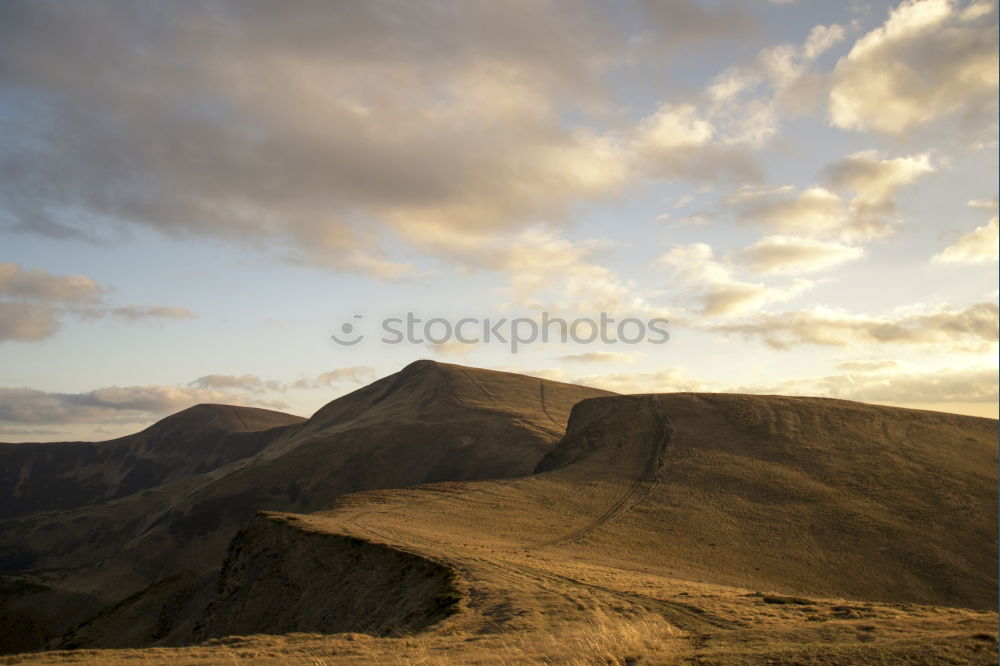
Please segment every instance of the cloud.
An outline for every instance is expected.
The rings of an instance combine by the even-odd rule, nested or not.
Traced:
[[[994,210],[998,208],[998,201],[997,197],[988,200],[984,199],[974,200],[970,200],[967,205],[974,208],[981,208],[992,209]]]
[[[94,319],[109,315],[135,321],[152,318],[192,318],[194,314],[185,308],[130,305],[111,309],[102,304],[107,290],[85,275],[58,276],[41,269],[27,270],[15,263],[0,263],[0,341],[9,340],[32,342],[49,338],[59,330],[66,315]]]
[[[689,378],[684,369],[676,368],[636,372],[623,372],[582,375],[573,375],[565,369],[555,368],[527,369],[510,367],[505,370],[553,381],[557,381],[602,389],[616,393],[629,394],[677,392],[699,392],[716,390],[713,384]]]
[[[0,388],[0,422],[27,424],[101,423],[105,422],[136,423],[167,414],[201,403],[220,403],[249,405],[280,409],[287,406],[279,402],[255,400],[223,391],[198,388],[166,386],[137,386],[121,387],[113,386],[80,393],[55,393],[26,388]]]
[[[840,243],[792,236],[776,235],[763,238],[753,245],[741,251],[740,257],[753,271],[761,273],[792,274],[800,274],[826,270],[863,257],[864,249]]]
[[[835,189],[852,191],[854,195],[850,203],[850,223],[847,233],[856,237],[867,238],[883,236],[891,232],[892,216],[897,208],[892,196],[902,187],[914,183],[922,176],[936,170],[927,153],[881,160],[876,150],[867,150],[849,155],[827,166],[824,174]]]
[[[627,145],[635,176],[653,179],[683,179],[706,182],[727,179],[755,182],[762,180],[762,171],[756,159],[746,146],[730,145],[736,143],[749,143],[744,140],[726,141],[724,137],[718,137],[715,126],[692,104],[671,104],[667,103],[640,122]]]
[[[199,378],[190,383],[189,386],[202,389],[234,391],[245,391],[258,393],[266,390],[281,391],[285,389],[281,383],[273,380],[266,381],[255,375],[249,374],[238,376],[233,375],[211,374]]]
[[[777,133],[780,111],[787,110],[802,113],[818,105],[824,89],[822,77],[812,72],[813,61],[844,38],[844,29],[839,24],[815,25],[802,45],[786,43],[760,50],[749,63],[729,67],[714,78],[705,92],[711,101],[711,116],[720,126],[720,133],[726,143],[745,143],[760,146]]]
[[[424,240],[435,252],[468,271],[487,270],[499,273],[505,277],[508,285],[501,292],[505,307],[519,307],[565,314],[605,312],[625,312],[663,315],[662,310],[648,300],[633,281],[626,279],[597,261],[599,255],[609,247],[608,240],[588,239],[574,242],[562,236],[555,230],[543,225],[537,225],[513,234],[494,234],[448,233],[443,230]]]
[[[818,235],[832,235],[847,224],[847,213],[841,198],[836,194],[822,187],[810,187],[799,193],[788,195],[792,188],[777,188],[769,190],[744,190],[726,199],[725,204],[736,209],[737,215],[740,219],[760,221],[779,232]]]
[[[9,340],[28,342],[39,341],[52,336],[60,328],[59,313],[56,309],[46,305],[0,301],[0,341]]]
[[[130,305],[111,309],[109,313],[113,316],[133,320],[141,320],[155,318],[180,319],[188,319],[196,317],[190,310],[181,307],[161,306],[144,306]]]
[[[989,411],[973,405],[996,405],[998,398],[997,369],[980,365],[963,367],[916,368],[907,363],[893,360],[875,361],[851,361],[839,363],[837,368],[846,372],[809,377],[794,377],[786,379],[773,386],[731,387],[728,392],[818,396],[874,403],[940,409],[954,408],[961,413],[985,414]]]
[[[639,7],[642,11],[643,24],[651,28],[649,35],[654,36],[662,42],[665,47],[672,49],[684,46],[726,39],[743,38],[756,32],[756,25],[751,14],[738,5],[725,4],[714,10],[700,3],[689,0],[640,0]]]
[[[719,316],[736,316],[742,313],[758,310],[768,304],[789,300],[811,287],[812,283],[801,279],[781,286],[769,286],[762,283],[742,281],[736,278],[731,267],[716,259],[711,247],[702,242],[674,247],[659,258],[658,265],[671,271],[675,285],[683,285],[694,296],[701,314],[708,317]]]
[[[634,359],[632,355],[618,352],[606,352],[599,351],[565,355],[555,358],[558,360],[576,363],[594,364],[613,363],[633,363]]]
[[[797,191],[793,187],[763,188],[745,187],[722,202],[734,211],[739,219],[759,222],[781,233],[836,238],[853,241],[861,241],[884,237],[892,233],[899,222],[894,196],[902,188],[936,170],[927,153],[884,159],[873,149],[848,155],[825,166],[821,175],[824,185]],[[838,192],[851,196],[846,200]]]
[[[89,277],[80,275],[72,276],[57,276],[40,269],[26,270],[16,263],[0,263],[0,341],[11,340],[26,342],[39,341],[52,336],[60,328],[62,315],[68,307],[98,303],[104,291]]]
[[[820,306],[801,311],[778,313],[764,313],[748,321],[714,324],[706,328],[711,331],[728,335],[737,335],[750,339],[758,339],[768,346],[777,349],[786,349],[806,344],[842,347],[857,345],[904,345],[925,347],[948,352],[985,352],[997,343],[998,335],[998,307],[990,303],[978,303],[959,310],[943,307],[933,308],[929,307],[915,308],[879,317],[851,313]]]
[[[625,394],[680,392],[718,392],[816,396],[906,406],[933,405],[947,410],[948,405],[996,404],[998,396],[995,368],[977,366],[963,367],[944,367],[931,370],[915,368],[895,360],[845,361],[837,367],[846,372],[809,377],[791,377],[771,386],[733,386],[691,377],[682,368],[569,377],[565,370],[546,369],[534,371],[511,370],[545,378],[590,386]]]
[[[873,361],[844,361],[837,364],[838,369],[854,372],[868,372],[891,369],[899,367],[899,362],[892,360],[877,360]]]
[[[185,386],[111,386],[78,393],[48,392],[30,388],[0,387],[0,423],[50,425],[80,423],[127,424],[141,423],[176,412],[196,404],[215,403],[262,407],[272,409],[286,409],[288,404],[270,397],[273,393],[286,391],[290,386],[280,381],[263,379],[255,374],[234,375],[210,374],[198,378]],[[368,366],[352,366],[321,373],[313,378],[296,381],[291,387],[299,389],[325,388],[344,383],[364,384],[375,379],[375,368]],[[10,432],[19,436],[30,434]]]
[[[572,383],[599,388],[623,394],[684,392],[703,392],[713,390],[712,384],[687,377],[684,370],[676,368],[644,372],[597,374],[572,379]]]
[[[0,263],[0,296],[12,299],[65,303],[91,303],[100,300],[104,290],[92,279],[84,275],[64,276],[53,275],[42,269],[26,270],[17,263]]]
[[[293,388],[303,389],[326,388],[342,383],[363,384],[370,382],[375,379],[375,368],[368,366],[350,366],[321,373],[311,379],[301,379],[292,384]]]
[[[217,237],[290,260],[397,280],[417,269],[398,253],[435,247],[426,240],[442,233],[511,235],[539,223],[564,224],[576,203],[614,196],[646,179],[744,177],[760,171],[748,152],[712,141],[672,142],[655,116],[665,110],[696,132],[703,125],[680,104],[666,105],[646,119],[623,124],[607,113],[614,105],[606,74],[645,61],[636,54],[665,53],[677,45],[736,38],[751,28],[752,18],[736,6],[713,11],[689,0],[639,4],[638,21],[658,28],[638,38],[632,27],[611,19],[607,5],[599,2],[503,3],[479,0],[449,4],[382,0],[346,5],[304,0],[280,9],[266,2],[192,2],[171,8],[169,21],[150,8],[122,9],[112,2],[42,3],[15,0],[0,4],[0,85],[8,92],[0,132],[21,138],[0,147],[0,189],[9,228],[53,236],[116,238],[131,225],[152,228],[172,238]]]
[[[829,98],[831,122],[843,129],[868,130],[897,135],[931,123],[938,119],[962,112],[967,122],[976,125],[990,124],[996,108],[997,84],[997,25],[992,2],[969,6],[961,13],[951,0],[907,0],[896,7],[883,25],[857,40],[848,54],[839,61],[833,74],[833,83]]]
[[[61,431],[43,428],[36,428],[0,427],[0,437],[15,437],[22,441],[25,438],[46,438],[50,440],[54,437],[62,435]]]
[[[816,380],[816,385],[831,397],[869,402],[903,404],[982,403],[996,403],[998,399],[997,368],[944,368],[929,372],[898,371],[867,374],[832,375]]]
[[[968,233],[962,235],[952,244],[939,253],[932,257],[932,263],[941,264],[973,264],[991,262],[996,262],[1000,257],[1000,235],[998,235],[998,217],[994,216],[990,221]]]
[[[476,346],[476,343],[464,343],[456,341],[447,341],[440,343],[429,343],[425,345],[427,349],[440,356],[449,357],[467,358]]]
[[[846,33],[841,25],[834,24],[832,25],[817,25],[812,28],[808,37],[802,48],[802,54],[805,59],[810,60],[815,59],[834,45],[844,39]]]

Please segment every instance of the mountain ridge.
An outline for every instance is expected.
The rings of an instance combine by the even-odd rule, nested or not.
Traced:
[[[506,373],[422,361],[329,403],[310,419],[254,433],[235,433],[230,436],[267,438],[258,451],[196,475],[103,502],[42,514],[24,515],[0,521],[0,568],[30,574],[29,570],[56,569],[64,572],[37,580],[57,590],[81,588],[105,606],[113,604],[151,584],[192,570],[197,581],[220,567],[229,542],[257,510],[312,511],[330,507],[344,492],[410,486],[428,482],[513,477],[529,474],[545,453],[560,438],[571,407],[580,399],[608,392]],[[197,409],[177,418],[182,425]]]

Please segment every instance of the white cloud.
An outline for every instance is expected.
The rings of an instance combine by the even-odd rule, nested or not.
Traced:
[[[826,169],[826,174],[835,188],[852,190],[855,194],[853,205],[867,209],[874,209],[879,212],[892,207],[891,198],[900,187],[913,183],[922,176],[936,170],[927,153],[895,158],[880,159],[877,150],[867,150],[849,155],[829,165]]]
[[[760,178],[753,154],[715,141],[710,122],[683,100],[666,103],[643,119],[621,122],[606,111],[616,103],[606,75],[617,68],[638,67],[637,55],[662,58],[677,46],[738,39],[753,29],[753,16],[735,5],[713,10],[691,0],[639,2],[634,8],[640,21],[656,28],[638,37],[632,27],[608,19],[606,4],[585,0],[538,3],[370,1],[354,4],[305,1],[295,11],[223,0],[217,3],[184,3],[155,28],[139,11],[115,11],[101,4],[1,3],[10,16],[0,16],[0,52],[5,82],[26,93],[10,98],[11,112],[0,115],[0,133],[24,138],[0,147],[0,195],[12,230],[64,237],[114,239],[122,227],[138,225],[175,237],[219,238],[288,259],[396,280],[417,270],[405,255],[412,250],[434,252],[436,235],[511,235],[542,222],[555,226],[567,222],[577,202],[602,200],[648,179]]]
[[[998,392],[995,367],[971,366],[918,366],[894,360],[845,362],[837,364],[842,373],[807,377],[791,377],[771,386],[729,387],[729,392],[817,396],[884,404],[950,410],[981,415],[990,411],[984,406],[997,404]]]
[[[159,386],[135,386],[123,387],[113,386],[80,393],[52,393],[26,388],[0,388],[0,422],[21,424],[110,423],[140,423],[201,403],[219,403],[266,407],[279,409],[287,406],[280,402],[256,400],[224,391],[191,387]]]
[[[936,170],[927,153],[884,159],[873,149],[848,155],[827,165],[821,173],[826,186],[813,186],[798,192],[791,186],[770,189],[746,188],[726,198],[723,203],[735,212],[740,219],[757,221],[783,234],[834,238],[855,242],[884,237],[891,234],[899,223],[895,195],[902,188]],[[838,192],[851,197],[845,200]]]
[[[992,6],[968,7],[961,15],[951,0],[907,0],[894,9],[884,24],[860,38],[848,54],[838,62],[830,95],[830,114],[833,124],[844,129],[872,130],[888,134],[900,134],[961,111],[981,123],[989,123],[996,107],[997,83],[997,28],[995,20],[987,17],[995,11]]]
[[[676,368],[643,372],[629,372],[602,374],[597,374],[574,378],[570,381],[574,383],[624,394],[683,392],[702,392],[714,390],[711,384],[688,377],[684,370]]]
[[[723,316],[729,317],[756,310],[772,303],[791,300],[812,286],[811,282],[800,280],[778,286],[770,286],[760,283],[742,281],[736,278],[731,267],[715,258],[712,248],[703,242],[674,247],[659,258],[658,264],[662,267],[670,270],[674,279],[673,286],[683,285],[697,302],[700,314],[709,317]]]
[[[893,197],[900,188],[915,182],[923,176],[936,170],[927,153],[881,160],[876,150],[867,150],[849,155],[826,167],[826,176],[835,189],[848,190],[855,193],[850,202],[850,222],[843,235],[855,238],[876,238],[890,234],[895,221],[896,204]]]
[[[997,368],[972,367],[968,368],[943,368],[928,372],[895,370],[861,374],[833,375],[814,380],[817,387],[825,394],[831,397],[868,402],[902,404],[994,403],[998,401]]]
[[[698,114],[697,108],[690,104],[675,105],[665,104],[654,113],[642,121],[638,131],[640,143],[652,151],[669,151],[697,147],[705,144],[712,139],[714,132],[712,125]]]
[[[59,311],[52,307],[44,304],[12,302],[0,301],[0,341],[8,340],[23,341],[36,341],[45,339],[55,334],[60,329]]]
[[[799,274],[823,271],[861,258],[864,254],[863,249],[837,242],[790,236],[776,235],[763,238],[753,245],[741,251],[740,258],[756,273]]]
[[[324,372],[312,378],[297,380],[292,386],[299,389],[318,388],[324,388],[344,383],[353,384],[363,384],[375,380],[375,368],[370,366],[350,366]]]
[[[478,344],[474,343],[464,343],[457,341],[448,341],[440,343],[427,343],[425,347],[437,355],[447,357],[467,358]]]
[[[158,318],[175,319],[188,319],[196,317],[191,311],[186,308],[170,306],[143,306],[131,305],[111,309],[109,313],[113,316],[120,317],[131,320],[142,320]]]
[[[726,143],[748,143],[754,146],[760,146],[777,133],[780,111],[789,110],[796,112],[806,111],[818,104],[823,90],[822,79],[811,71],[815,59],[844,38],[844,29],[838,24],[813,26],[803,45],[787,43],[762,49],[749,64],[731,66],[715,77],[706,90],[711,103],[711,119],[720,126],[719,133]]]
[[[811,60],[816,58],[837,43],[844,39],[846,33],[841,25],[834,24],[829,26],[823,25],[818,25],[813,27],[802,49],[802,54],[804,58]]]
[[[285,390],[280,382],[272,380],[266,381],[255,375],[249,374],[238,376],[233,375],[211,374],[199,378],[190,383],[189,386],[204,389],[213,389],[231,391],[244,391],[258,393],[268,390],[275,391]]]
[[[0,263],[0,341],[9,340],[31,342],[49,338],[59,330],[66,316],[74,315],[92,319],[108,316],[114,316],[134,321],[155,318],[192,318],[194,314],[185,308],[157,306],[129,306],[110,308],[103,305],[103,298],[107,290],[99,286],[92,278],[82,275],[58,276],[41,269],[27,270],[15,263]]]
[[[66,303],[91,303],[99,301],[104,290],[92,279],[84,275],[64,276],[53,275],[42,269],[27,270],[15,263],[0,263],[0,297],[21,300]]]
[[[784,188],[758,192],[742,192],[726,199],[724,203],[736,209],[737,215],[742,219],[759,221],[781,233],[816,235],[835,235],[849,223],[848,212],[844,203],[838,195],[822,187],[811,187],[796,193]]]
[[[576,363],[595,364],[626,363],[630,364],[634,362],[634,358],[631,354],[616,352],[599,351],[565,355],[555,358],[558,360]]]
[[[527,372],[534,376],[585,385],[625,394],[683,392],[748,393],[815,396],[905,406],[933,406],[940,409],[948,409],[949,405],[996,404],[998,397],[995,367],[970,366],[916,367],[895,360],[847,361],[838,364],[839,374],[786,378],[774,385],[736,386],[691,377],[682,368],[573,376],[561,368]]]
[[[996,9],[993,0],[981,0],[978,2],[974,2],[968,5],[960,14],[960,20],[965,21],[974,21],[989,15]]]
[[[597,261],[598,255],[609,247],[606,240],[592,239],[575,242],[565,238],[551,228],[539,225],[511,234],[454,234],[443,231],[425,239],[434,252],[468,271],[485,269],[499,273],[505,278],[507,285],[500,293],[504,307],[520,307],[557,313],[630,312],[637,314],[659,312],[632,280],[626,279]]]
[[[1000,257],[1000,235],[998,235],[998,217],[994,216],[989,222],[961,236],[952,244],[939,253],[932,257],[932,262],[942,264],[971,264],[991,262],[996,262]]]
[[[881,316],[862,315],[821,306],[799,311],[761,314],[754,318],[739,322],[714,324],[706,328],[713,332],[760,340],[768,346],[777,349],[786,349],[806,344],[842,347],[861,345],[900,345],[924,347],[940,351],[982,353],[995,346],[998,338],[998,307],[990,303],[979,303],[960,310],[943,307],[920,307]]]

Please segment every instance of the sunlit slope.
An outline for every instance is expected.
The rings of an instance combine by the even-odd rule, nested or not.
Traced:
[[[347,497],[341,509],[311,517],[329,529],[457,557],[582,561],[701,582],[789,593],[989,609],[996,605],[996,420],[821,399],[738,395],[670,394],[603,398],[584,401],[574,409],[567,437],[540,463],[538,475],[513,481],[438,486]]]

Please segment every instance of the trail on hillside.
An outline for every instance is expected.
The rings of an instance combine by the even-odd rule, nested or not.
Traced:
[[[539,397],[541,408],[544,413],[553,424],[555,424],[558,428],[563,429],[566,424],[560,423],[555,419],[549,411],[546,403],[545,392],[545,384],[543,380],[539,380]]]
[[[619,498],[604,512],[587,524],[568,533],[532,546],[534,548],[545,547],[568,541],[577,540],[623,514],[647,498],[662,481],[666,451],[671,439],[673,429],[655,396],[645,396],[642,402],[642,410],[648,413],[650,425],[643,434],[643,448],[646,454],[644,465],[640,474]]]

